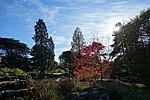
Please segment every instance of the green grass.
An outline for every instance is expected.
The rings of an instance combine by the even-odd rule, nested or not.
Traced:
[[[65,73],[65,71],[60,69],[53,69],[55,70],[47,71],[44,73],[51,74],[57,74],[55,73],[61,74]]]
[[[60,75],[64,73],[62,73],[51,73],[54,75]]]

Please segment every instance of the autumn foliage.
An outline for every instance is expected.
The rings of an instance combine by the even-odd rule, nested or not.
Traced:
[[[103,73],[106,69],[106,63],[104,63],[102,59],[103,59],[104,55],[100,53],[102,52],[100,51],[102,51],[104,47],[101,43],[97,42],[93,42],[89,45],[85,46],[81,49],[79,54],[76,58],[74,63],[76,71],[75,69],[74,74],[75,75],[76,75],[78,79],[83,80],[88,80],[92,78],[97,78],[101,77]]]

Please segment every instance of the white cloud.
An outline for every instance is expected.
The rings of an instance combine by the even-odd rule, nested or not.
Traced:
[[[120,1],[111,3],[109,4],[113,6],[123,5],[129,3],[126,1]]]
[[[67,3],[79,4],[88,3],[88,4],[95,3],[95,4],[99,3],[103,3],[105,1],[103,0],[57,0],[55,1]]]
[[[62,36],[56,36],[54,35],[53,37],[56,45],[61,44],[68,43],[68,39],[66,37]]]
[[[56,16],[59,12],[59,9],[61,8],[57,7],[50,7],[45,4],[42,3],[41,0],[29,0],[31,4],[32,3],[36,5],[34,6],[37,6],[38,12],[36,13],[40,13],[39,14],[42,18],[42,20],[43,18],[45,22],[50,23],[54,23],[54,20]]]
[[[45,5],[47,4],[42,3],[42,1],[40,0],[22,0],[18,1],[16,0],[12,5],[8,5],[7,7],[7,11],[12,15],[22,19],[23,17],[27,22],[34,23],[35,23],[36,20],[38,20],[38,18],[44,19],[45,22],[49,24],[48,25],[54,24],[55,23],[54,19],[55,21],[55,18],[59,12],[59,7],[52,7]]]

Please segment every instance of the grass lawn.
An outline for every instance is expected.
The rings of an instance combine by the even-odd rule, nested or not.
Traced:
[[[62,73],[51,73],[54,75],[60,75],[64,73]]]

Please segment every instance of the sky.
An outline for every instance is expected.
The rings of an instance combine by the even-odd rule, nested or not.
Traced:
[[[87,41],[91,41],[91,37],[95,36],[96,37],[100,39],[98,40],[104,44],[104,45],[109,43],[110,45],[112,42],[113,37],[112,36],[114,27],[117,22],[123,22],[125,23],[129,21],[137,15],[139,15],[141,11],[150,7],[150,0],[0,0],[0,37],[11,38],[13,38],[28,45],[28,47],[33,48],[31,47],[35,44],[32,38],[35,32],[34,31],[34,27],[39,18],[44,20],[45,24],[46,24],[49,35],[52,36],[53,40],[55,44],[55,60],[58,61],[58,58],[60,54],[64,51],[72,49],[71,48],[71,43],[73,34],[76,27],[80,27],[85,40]]]

